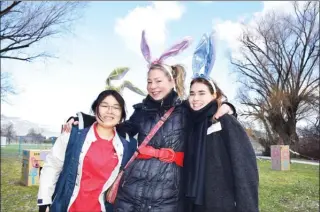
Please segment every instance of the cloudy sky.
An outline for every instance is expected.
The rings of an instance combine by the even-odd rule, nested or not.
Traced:
[[[238,45],[236,39],[241,30],[239,22],[244,21],[249,23],[271,9],[282,10],[290,10],[287,2],[209,2],[144,2],[90,2],[81,17],[73,27],[73,32],[44,41],[33,47],[32,51],[39,51],[44,50],[55,55],[58,59],[39,60],[29,63],[10,60],[1,60],[1,69],[11,73],[19,94],[10,98],[10,104],[1,103],[1,114],[17,117],[44,125],[53,131],[59,132],[61,124],[65,122],[67,118],[79,111],[89,113],[91,104],[96,97],[105,87],[105,79],[114,68],[121,66],[127,66],[131,68],[125,78],[146,91],[146,65],[139,48],[142,28],[146,30],[147,38],[153,56],[157,57],[167,48],[175,42],[185,36],[191,36],[194,41],[187,51],[167,62],[172,63],[178,62],[184,64],[187,68],[187,84],[191,76],[191,63],[192,53],[203,33],[210,32],[213,28],[217,33],[217,59],[211,75],[226,94],[231,102],[237,106],[235,98],[237,88],[236,77],[233,73],[228,58],[228,52],[235,53]],[[132,104],[140,102],[142,97],[125,89],[124,94],[127,105],[127,111],[132,114]]]

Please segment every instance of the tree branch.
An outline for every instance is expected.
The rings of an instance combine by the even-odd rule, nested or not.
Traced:
[[[14,1],[12,4],[3,10],[0,11],[0,18],[5,15],[11,11],[12,12],[11,10],[16,6],[22,2],[20,1]]]

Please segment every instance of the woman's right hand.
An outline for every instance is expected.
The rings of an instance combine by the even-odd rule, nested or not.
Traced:
[[[72,126],[73,125],[78,125],[79,122],[78,121],[74,121],[74,120],[72,117],[67,123],[63,125],[63,129],[62,132],[67,132],[67,133],[71,132]]]

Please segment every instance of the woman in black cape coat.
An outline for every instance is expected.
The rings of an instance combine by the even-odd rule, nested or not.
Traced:
[[[219,106],[224,95],[214,83],[202,78],[195,78],[191,83],[190,89],[189,104],[192,122],[190,126],[184,164],[186,197],[185,212],[258,212],[258,190],[259,178],[255,154],[250,141],[245,131],[239,122],[233,116],[226,114],[213,124],[212,118]],[[212,86],[216,86],[214,90]]]

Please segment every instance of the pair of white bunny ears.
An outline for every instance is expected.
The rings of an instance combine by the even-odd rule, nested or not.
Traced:
[[[208,81],[211,85],[214,91],[215,92],[216,92],[216,88],[210,77],[210,74],[214,65],[216,57],[215,46],[214,36],[215,34],[213,31],[211,34],[205,33],[202,37],[195,50],[193,55],[192,64],[193,75],[192,79],[201,78],[202,78]]]
[[[149,69],[151,65],[156,64],[167,66],[167,65],[164,64],[164,62],[167,58],[172,57],[177,55],[189,47],[192,41],[191,37],[187,37],[183,38],[180,42],[178,42],[170,48],[168,49],[163,53],[161,55],[158,59],[152,59],[152,58],[149,46],[146,40],[145,34],[145,30],[142,31],[141,43],[140,45],[141,51],[145,59],[148,63],[148,65]],[[168,69],[168,71],[172,78],[172,74]]]

